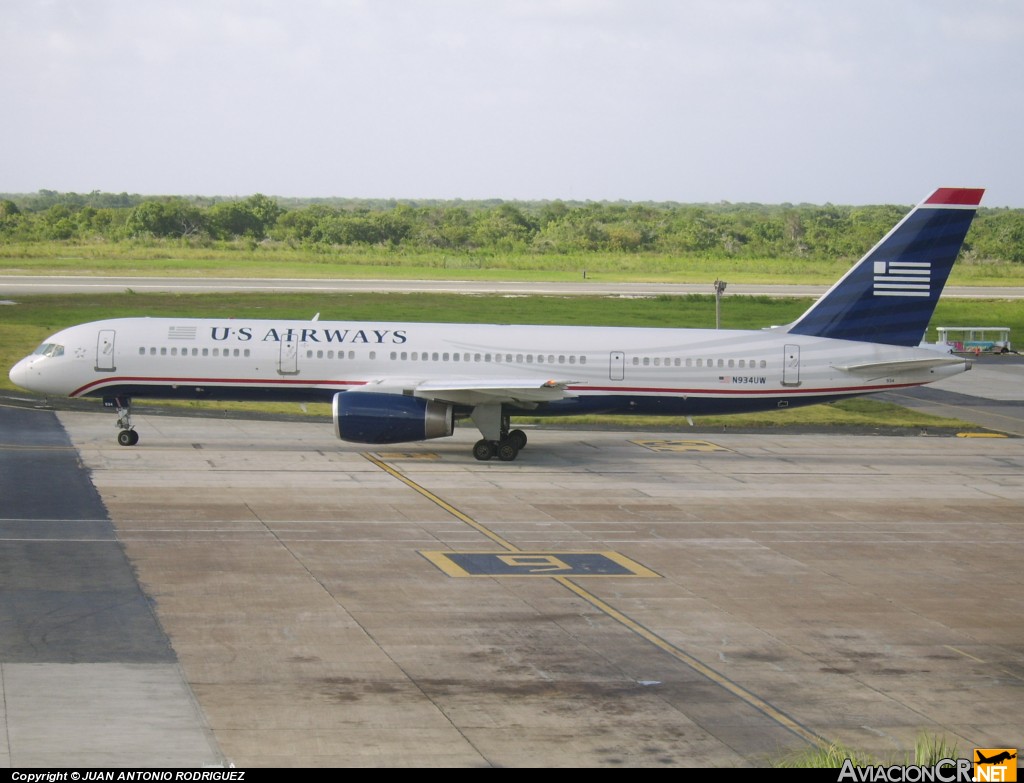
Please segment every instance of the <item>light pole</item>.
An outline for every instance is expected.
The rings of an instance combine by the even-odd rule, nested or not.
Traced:
[[[722,296],[727,286],[727,282],[720,280],[716,280],[714,284],[715,289],[716,317],[716,329],[720,329],[720,305]]]

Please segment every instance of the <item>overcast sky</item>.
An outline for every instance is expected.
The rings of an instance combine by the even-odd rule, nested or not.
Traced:
[[[243,0],[0,0],[0,192],[101,191],[157,194],[539,199],[711,202],[913,203],[936,186],[986,186],[985,206],[1024,206],[1024,2],[1017,0]]]

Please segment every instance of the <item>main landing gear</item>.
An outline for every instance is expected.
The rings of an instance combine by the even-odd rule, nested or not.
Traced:
[[[522,430],[516,429],[506,433],[501,439],[496,441],[484,439],[479,440],[473,447],[473,455],[477,460],[486,461],[496,456],[503,461],[512,461],[516,459],[519,452],[527,445],[527,436]]]
[[[131,421],[131,399],[127,397],[104,398],[104,406],[115,408],[118,418],[116,424],[119,430],[117,437],[118,444],[122,446],[135,446],[139,441],[139,434],[135,431]]]
[[[476,406],[471,413],[471,419],[484,437],[473,446],[473,456],[479,461],[487,461],[496,456],[502,461],[514,461],[527,443],[527,436],[521,429],[510,430],[510,418],[502,413],[501,404],[486,404]]]

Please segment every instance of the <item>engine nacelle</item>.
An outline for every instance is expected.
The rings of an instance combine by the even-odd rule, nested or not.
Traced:
[[[351,391],[336,394],[333,399],[333,417],[335,432],[340,439],[353,442],[373,444],[385,444],[420,441],[452,435],[454,424],[453,408],[449,405],[406,395],[384,393]]]

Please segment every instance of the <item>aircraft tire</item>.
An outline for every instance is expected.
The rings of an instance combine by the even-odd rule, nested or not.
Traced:
[[[516,446],[517,450],[521,450],[527,446],[527,435],[522,429],[516,429],[509,432],[508,439]]]
[[[488,461],[494,457],[496,450],[494,445],[490,440],[482,439],[477,442],[473,448],[473,456],[480,461]]]
[[[121,430],[117,436],[117,441],[120,446],[133,446],[137,444],[139,437],[137,433],[133,430]]]
[[[501,461],[514,461],[518,455],[519,450],[512,438],[501,441],[498,445],[497,454]]]

